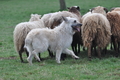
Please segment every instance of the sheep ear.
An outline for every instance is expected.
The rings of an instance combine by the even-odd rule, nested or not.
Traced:
[[[39,18],[41,18],[41,15],[39,15]]]
[[[91,9],[89,9],[88,12],[91,12]]]
[[[31,18],[33,15],[35,14],[31,14]]]
[[[80,11],[80,7],[78,5],[76,9]]]
[[[92,8],[91,11],[92,12],[95,8]]]
[[[103,9],[106,11],[107,14],[108,10],[107,8],[106,8]]]
[[[66,22],[69,20],[67,18],[62,16],[62,19]]]
[[[71,7],[67,7],[68,11],[70,8]]]
[[[110,12],[114,10],[116,8],[112,8],[111,7]]]

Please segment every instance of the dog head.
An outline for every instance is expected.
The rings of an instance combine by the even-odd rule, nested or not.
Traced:
[[[71,28],[72,26],[73,31],[77,32],[78,30],[80,33],[80,28],[82,25],[76,18],[64,17],[62,15],[63,20],[67,23],[70,24]]]

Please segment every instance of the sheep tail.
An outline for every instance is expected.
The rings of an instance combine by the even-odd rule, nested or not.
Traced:
[[[20,27],[16,27],[14,31],[14,45],[17,52],[22,51],[20,50],[24,50],[24,47],[25,39],[27,35],[30,30],[28,27],[22,26],[23,27],[18,26]]]

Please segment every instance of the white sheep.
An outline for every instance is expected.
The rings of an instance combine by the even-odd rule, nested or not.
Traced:
[[[26,37],[30,30],[31,32],[32,29],[39,28],[44,28],[45,27],[44,24],[41,19],[40,20],[41,15],[35,14],[31,14],[31,18],[30,18],[29,22],[24,22],[17,24],[15,28],[13,33],[14,43],[15,48],[17,52],[17,54],[18,52],[22,63],[23,62],[24,62],[22,57],[22,53],[25,51],[23,47],[24,47],[24,41]],[[28,53],[26,51],[26,53],[28,57]]]

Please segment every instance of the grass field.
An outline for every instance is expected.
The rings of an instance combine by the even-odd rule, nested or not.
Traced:
[[[80,59],[76,60],[75,60],[68,56],[68,57],[65,61],[61,61],[61,64],[57,64],[54,58],[49,58],[47,52],[41,54],[42,57],[47,59],[39,63],[37,61],[33,61],[33,66],[31,66],[27,63],[21,63],[19,57],[14,48],[13,39],[13,32],[15,25],[21,22],[24,22],[29,20],[30,16],[31,13],[35,13],[43,15],[44,14],[52,12],[59,11],[59,0],[0,0],[0,80],[120,80],[120,57],[117,58],[113,57],[114,51],[108,51],[107,55],[103,56],[103,57],[100,61],[99,59],[94,57],[92,60],[93,61],[88,61],[87,57],[87,53],[86,51],[82,51],[79,55]],[[110,11],[110,8],[120,6],[120,0],[66,0],[66,3],[67,7],[68,7],[76,5],[81,7],[81,13],[84,14],[88,11],[88,9],[98,6],[98,5],[103,6],[109,9]],[[24,55],[24,60],[26,60],[26,55]]]

